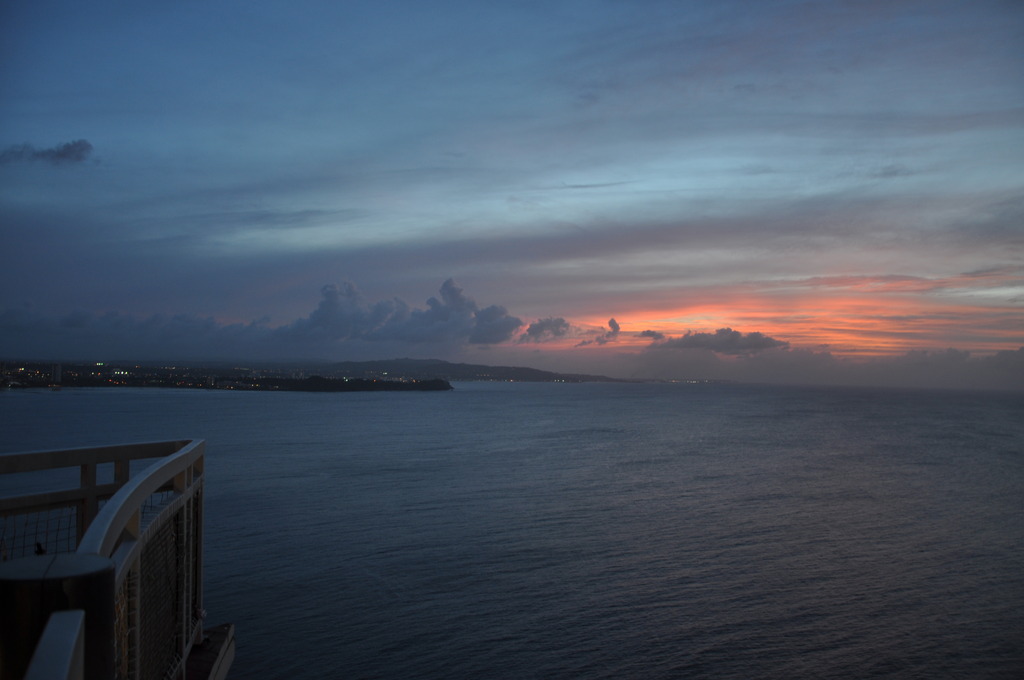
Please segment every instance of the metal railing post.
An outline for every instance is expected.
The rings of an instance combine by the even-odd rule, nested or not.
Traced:
[[[81,610],[85,612],[85,641],[84,656],[87,679],[108,680],[114,676],[114,607],[115,567],[113,560],[96,555],[59,554],[20,559],[0,564],[0,680],[21,679],[26,673],[34,651],[52,613],[67,610]]]
[[[0,570],[0,680],[21,679],[27,668],[36,673],[37,660],[31,658],[53,612],[75,609],[84,611],[80,637],[84,640],[85,678],[136,680],[144,676],[183,677],[190,656],[195,652],[205,659],[210,654],[203,631],[202,526],[205,447],[203,441],[172,441],[141,444],[0,455],[0,473],[31,472],[79,466],[79,486],[0,499],[0,527],[6,527],[10,518],[51,513],[59,509],[76,508],[78,525],[71,553],[44,531],[17,535],[17,554],[10,560],[5,546]],[[234,656],[233,626],[217,631],[216,665],[221,679]],[[74,667],[77,642],[70,635],[46,634],[64,648],[56,663]],[[96,465],[113,463],[114,481],[99,483]],[[129,475],[129,461],[143,458],[156,459],[136,476]],[[54,630],[69,630],[69,617],[59,617]],[[29,555],[34,540],[36,556]],[[59,552],[45,555],[49,547]]]
[[[37,646],[24,680],[85,680],[84,640],[85,628],[85,612],[81,610],[56,611],[51,615]]]

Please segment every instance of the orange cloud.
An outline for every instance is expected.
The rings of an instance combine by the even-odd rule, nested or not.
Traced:
[[[649,339],[635,336],[646,329],[674,337],[691,332],[708,332],[727,327],[746,332],[759,332],[791,343],[795,347],[822,349],[849,356],[898,355],[912,349],[941,349],[955,347],[986,355],[1024,345],[1024,313],[1017,298],[1024,290],[1020,268],[1005,268],[938,278],[899,276],[842,276],[760,282],[687,291],[687,298],[702,300],[671,307],[663,303],[645,307],[642,300],[632,311],[611,310],[622,327],[619,346],[648,344]],[[599,319],[583,319],[581,324],[601,326]]]

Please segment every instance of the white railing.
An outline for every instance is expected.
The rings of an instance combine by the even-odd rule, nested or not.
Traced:
[[[24,680],[82,680],[84,676],[84,627],[85,611],[76,609],[53,612],[50,616],[30,662]]]
[[[202,577],[202,527],[204,447],[203,441],[175,441],[70,450],[0,455],[0,474],[32,472],[77,466],[80,470],[78,487],[0,498],[0,540],[6,561],[0,564],[0,597],[26,587],[47,589],[46,583],[58,577],[64,581],[50,604],[27,611],[2,611],[8,603],[0,601],[4,653],[0,653],[0,680],[33,671],[27,660],[13,659],[9,647],[23,646],[25,635],[46,645],[51,636],[57,649],[35,654],[49,662],[68,656],[69,678],[75,676],[75,647],[66,642],[68,635],[42,635],[51,611],[85,609],[84,676],[133,680],[183,678],[190,651],[203,638]],[[97,468],[110,463],[114,480],[97,483]],[[131,477],[129,463],[138,459],[156,460]],[[73,525],[73,541],[65,537]],[[81,580],[80,587],[68,581]]]

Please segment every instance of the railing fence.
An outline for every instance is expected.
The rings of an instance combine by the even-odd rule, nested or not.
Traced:
[[[0,618],[3,646],[0,650],[0,680],[30,672],[28,649],[16,650],[26,635],[38,641],[48,623],[35,612],[24,610],[24,589],[51,587],[46,582],[62,578],[61,591],[68,591],[68,578],[77,578],[74,564],[86,564],[98,574],[107,563],[112,577],[87,574],[86,578],[110,578],[111,591],[105,602],[85,602],[85,676],[129,680],[184,678],[186,660],[193,645],[202,639],[202,500],[204,448],[203,441],[177,441],[37,453],[0,455],[0,474],[29,472],[79,466],[79,486],[0,499]],[[108,619],[109,640],[92,639],[90,624]],[[97,466],[113,463],[113,481],[97,483]],[[128,474],[130,461],[152,458],[156,460],[133,477]],[[53,610],[76,609],[76,603],[57,596],[49,605]],[[42,655],[51,660],[55,655],[74,656],[76,649],[65,640],[62,649]]]

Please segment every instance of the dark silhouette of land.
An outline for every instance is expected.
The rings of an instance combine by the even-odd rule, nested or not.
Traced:
[[[530,382],[619,382],[613,378],[597,375],[559,373],[524,367],[494,366],[449,362],[435,359],[411,359],[406,358],[378,361],[344,362],[330,364],[328,374],[333,375],[343,374],[358,377],[402,376],[412,379],[425,379],[433,377],[440,377],[455,381],[507,381]]]
[[[264,378],[249,389],[319,392],[387,391],[441,391],[454,389],[447,380],[441,379],[411,380],[380,380],[357,378],[328,378],[320,376],[313,376],[303,379],[281,378]]]
[[[6,361],[0,364],[0,386],[11,388],[27,387],[169,387],[211,389],[336,392],[370,391],[452,390],[451,381],[594,382],[617,382],[605,376],[554,373],[531,368],[454,363],[438,360],[395,359],[383,361],[345,362],[322,364],[266,364],[243,366],[231,366],[220,363],[165,364],[133,362],[64,363],[49,361],[22,362]]]

